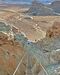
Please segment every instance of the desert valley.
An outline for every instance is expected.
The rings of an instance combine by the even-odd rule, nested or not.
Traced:
[[[0,75],[60,75],[60,1],[55,1],[48,5],[45,5],[36,1],[37,0],[33,0],[33,1],[31,5],[29,4],[5,4],[7,3],[0,4]]]

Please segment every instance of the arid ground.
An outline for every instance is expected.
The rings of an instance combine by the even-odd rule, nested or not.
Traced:
[[[54,40],[52,41],[51,36],[55,39],[56,38],[52,36],[55,36],[57,33],[59,37],[60,35],[59,33],[60,29],[60,16],[30,16],[24,13],[25,12],[30,8],[28,7],[24,7],[17,5],[19,6],[13,5],[0,5],[0,22],[4,23],[7,27],[8,25],[12,28],[14,28],[13,31],[14,31],[14,35],[17,34],[21,33],[25,38],[25,39],[21,38],[18,38],[19,42],[15,40],[17,39],[16,38],[10,39],[12,35],[10,37],[10,33],[8,32],[9,33],[4,33],[4,32],[0,30],[0,75],[26,75],[26,72],[28,74],[27,75],[31,75],[33,74],[29,74],[32,69],[32,72],[34,72],[34,75],[45,75],[46,72],[46,75],[50,75],[52,74],[47,74],[47,73],[44,68],[43,65],[45,65],[45,67],[47,63],[44,63],[42,58],[40,58],[39,51],[40,53],[40,49],[42,49],[43,55],[42,54],[43,58],[45,53],[46,57],[48,56],[48,57],[46,60],[47,61],[49,61],[47,62],[51,64],[53,62],[54,64],[53,60],[54,59],[55,61],[60,61],[60,57],[59,60],[57,60],[57,56],[55,59],[53,53],[52,55],[53,59],[50,60],[50,59],[47,59],[49,58],[51,58],[49,54],[50,53],[49,49],[51,48],[53,49],[60,48],[57,46],[56,48],[56,46],[54,47],[54,41]],[[27,56],[29,56],[27,50],[32,50],[33,53],[32,54],[36,53],[35,54],[36,58],[32,56],[31,58],[29,57],[31,61],[31,63],[27,61],[28,57]],[[17,71],[16,69],[17,67],[17,66],[21,60],[21,59],[23,60],[21,64],[19,65],[21,65]],[[41,59],[42,60],[43,64],[42,66],[41,64],[39,63],[40,61],[37,62],[36,57],[38,60]],[[31,64],[29,67],[27,64],[27,62]],[[28,54],[26,55],[25,54],[26,52]],[[27,66],[28,68],[28,73],[27,70]],[[4,29],[3,25],[2,28],[3,29]],[[28,41],[26,42],[26,38]],[[46,45],[48,45],[48,49],[47,47]],[[49,66],[48,69],[49,70],[50,70]],[[52,44],[49,43],[53,42]],[[58,25],[58,27],[55,26]],[[48,40],[45,39],[48,38]],[[45,47],[46,49],[46,50],[44,49]],[[35,52],[33,51],[34,49],[35,51]],[[24,59],[21,58],[24,57]],[[1,30],[1,26],[0,28]],[[37,52],[38,54],[36,54]],[[23,56],[25,55],[25,57]],[[32,64],[32,68],[31,66]],[[29,70],[30,68],[31,70]],[[21,40],[22,39],[24,40]],[[58,53],[57,54],[58,56]],[[15,72],[16,70],[16,73]]]

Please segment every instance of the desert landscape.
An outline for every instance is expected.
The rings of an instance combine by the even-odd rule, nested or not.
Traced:
[[[1,3],[0,6],[0,75],[60,75],[60,8],[59,10],[60,6],[60,1],[54,1],[50,4],[48,5],[40,3],[36,0],[33,0],[31,5],[29,4],[16,4],[12,3],[12,4],[5,3]]]

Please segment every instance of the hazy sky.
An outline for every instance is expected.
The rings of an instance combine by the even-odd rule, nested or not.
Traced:
[[[12,2],[17,3],[21,3],[19,2],[25,3],[23,2],[29,3],[33,1],[31,0],[0,0],[0,4],[1,2],[5,2],[10,3],[8,2],[14,3]],[[41,2],[44,3],[49,3],[55,0],[36,0]]]

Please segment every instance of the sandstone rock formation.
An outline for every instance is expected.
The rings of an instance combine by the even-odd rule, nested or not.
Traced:
[[[8,39],[7,35],[6,35],[2,33],[0,33],[0,75],[12,75],[15,69],[22,57],[24,53],[24,49],[23,49],[22,45],[17,42],[13,40],[8,40]]]
[[[60,22],[54,22],[53,26],[47,30],[46,36],[51,38],[52,37],[59,37],[60,35]]]

